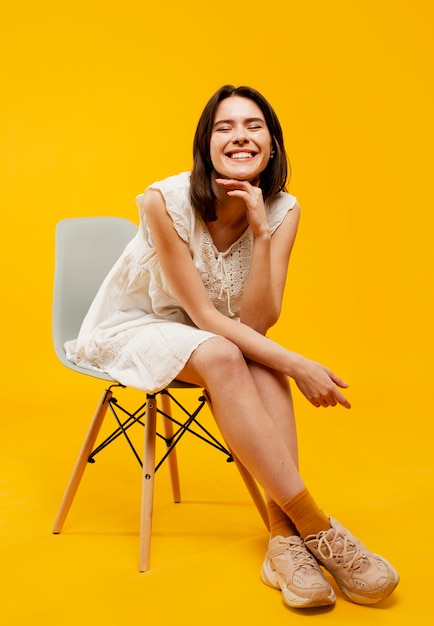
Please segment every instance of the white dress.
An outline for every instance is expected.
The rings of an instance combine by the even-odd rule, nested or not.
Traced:
[[[66,343],[65,349],[68,359],[87,369],[103,371],[122,384],[150,392],[158,391],[168,385],[181,371],[194,350],[203,342],[216,335],[197,328],[176,299],[161,269],[142,207],[143,194],[137,197],[140,219],[140,226],[137,234],[128,245],[102,284],[84,320],[77,339]],[[191,204],[189,194],[189,171],[150,185],[151,188],[160,190],[165,200],[167,210],[180,237],[188,244],[192,257],[212,301],[221,313],[239,320],[241,299],[248,273],[254,237],[249,227],[225,252],[218,252],[204,222],[196,214]],[[271,232],[275,231],[286,215],[296,205],[296,197],[281,191],[266,207]]]

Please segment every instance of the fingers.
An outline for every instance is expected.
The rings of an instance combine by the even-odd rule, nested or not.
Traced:
[[[351,404],[350,403],[342,393],[337,389],[335,391],[335,398],[337,403],[338,403],[345,408],[349,409],[351,408]]]
[[[343,381],[342,379],[326,368],[319,366],[322,371],[321,380],[315,380],[311,379],[310,383],[306,388],[305,386],[299,387],[311,404],[317,408],[323,407],[324,408],[336,406],[338,404],[345,408],[350,409],[352,405],[338,388],[348,388],[348,384]],[[324,380],[324,373],[326,377]]]
[[[337,406],[335,405],[339,404],[345,408],[350,409],[351,405],[345,396],[336,388],[330,392],[326,395],[323,395],[319,397],[311,398],[310,401],[316,408],[324,407],[324,408]]]
[[[247,197],[252,194],[254,197],[258,197],[262,198],[262,193],[257,183],[260,182],[256,179],[252,181],[245,180],[227,179],[223,179],[217,178],[215,181],[216,183],[227,191],[228,195],[237,195],[248,198]]]
[[[339,404],[345,408],[350,409],[351,405],[349,401],[339,392],[336,392],[336,394],[331,396],[327,396],[319,398],[309,398],[311,404],[317,408],[324,408],[333,407]]]
[[[218,178],[214,180],[216,183],[225,188],[242,189],[247,190],[251,185],[248,180],[226,179],[222,178]]]
[[[330,370],[326,369],[327,372],[331,379],[338,387],[343,388],[347,388],[350,386],[349,385],[333,372]]]
[[[351,404],[346,398],[339,390],[340,389],[334,388],[334,398],[339,404],[348,409],[351,409]],[[343,388],[347,388],[350,386],[333,372],[329,370],[330,379],[334,382],[337,387]]]
[[[328,385],[327,388],[321,384],[322,390],[311,386],[305,387],[304,385],[297,382],[301,392],[302,392],[311,404],[317,408],[323,407],[324,408],[333,407],[339,404],[345,408],[350,409],[351,405],[350,403],[337,387]]]

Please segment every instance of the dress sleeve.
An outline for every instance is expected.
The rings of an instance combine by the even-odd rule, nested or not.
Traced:
[[[194,213],[190,203],[189,188],[190,172],[185,172],[151,184],[148,188],[157,189],[161,192],[165,201],[167,211],[172,219],[174,227],[178,234],[184,241],[188,243],[190,239],[194,220]],[[141,208],[141,201],[144,195],[142,194],[135,199],[139,207],[140,217],[143,224],[145,223],[144,217]]]
[[[296,197],[286,192],[279,192],[273,199],[266,203],[266,207],[269,225],[272,234],[275,231],[284,219],[289,211],[295,207],[297,203]]]

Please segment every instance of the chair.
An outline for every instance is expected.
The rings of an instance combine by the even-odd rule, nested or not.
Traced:
[[[142,484],[140,532],[139,571],[149,570],[154,486],[154,474],[167,458],[169,467],[173,498],[176,503],[181,500],[178,470],[175,447],[186,433],[190,433],[223,453],[228,461],[234,461],[267,528],[268,524],[267,510],[262,496],[254,479],[228,449],[210,434],[198,420],[199,413],[208,400],[207,392],[202,389],[195,411],[188,411],[174,396],[172,391],[182,388],[199,389],[194,385],[174,380],[161,392],[144,394],[144,402],[133,412],[124,408],[113,395],[114,388],[122,389],[122,385],[104,373],[79,367],[67,360],[63,348],[65,341],[76,337],[83,319],[102,281],[127,244],[137,232],[137,226],[127,219],[112,217],[64,219],[58,223],[56,229],[56,252],[53,303],[53,341],[56,354],[62,363],[73,371],[102,380],[109,384],[103,391],[78,457],[52,529],[55,534],[60,534],[88,462],[94,462],[95,455],[120,436],[124,437],[142,467]],[[109,407],[118,425],[111,435],[95,448],[95,443]],[[135,448],[128,433],[129,429],[136,425],[144,426],[144,452],[142,458]],[[156,436],[163,438],[167,446],[167,451],[156,466]],[[175,402],[182,415],[181,421],[172,416],[171,401]],[[157,432],[157,416],[161,416],[164,435]]]

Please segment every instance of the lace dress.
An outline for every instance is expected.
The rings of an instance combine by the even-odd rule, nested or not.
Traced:
[[[196,328],[177,300],[163,274],[141,204],[144,194],[137,197],[140,219],[140,226],[137,234],[128,245],[102,284],[83,322],[78,338],[67,342],[65,348],[67,358],[82,367],[107,372],[114,379],[125,385],[152,392],[162,389],[178,375],[195,349],[215,334]],[[248,273],[254,238],[249,228],[224,252],[218,252],[204,222],[195,214],[189,199],[189,173],[185,172],[155,183],[150,187],[160,190],[165,200],[167,210],[179,235],[188,245],[193,259],[212,302],[220,312],[232,318],[239,319],[241,300]],[[294,196],[281,192],[266,207],[271,233],[277,228],[296,201]]]

